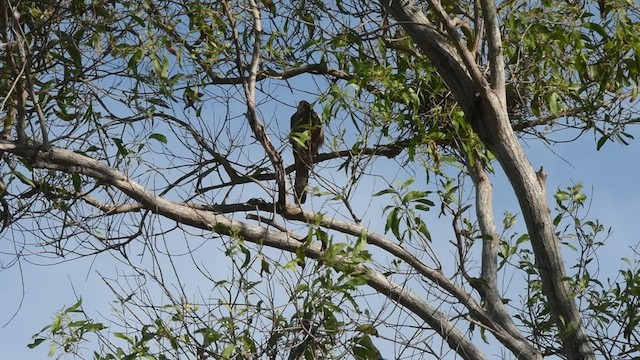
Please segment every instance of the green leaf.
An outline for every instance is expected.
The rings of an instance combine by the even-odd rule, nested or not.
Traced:
[[[362,251],[366,248],[367,244],[367,239],[366,232],[362,231],[356,242],[354,249],[354,253],[358,253]]]
[[[138,48],[136,52],[132,55],[127,65],[128,69],[135,73],[137,73],[137,69],[138,63],[142,57],[143,55],[142,49]]]
[[[13,170],[12,173],[23,183],[32,187],[36,187],[36,186],[33,181],[17,170]]]
[[[352,350],[354,357],[358,360],[378,360],[382,358],[380,352],[373,343],[369,335],[365,335],[357,339],[357,346],[354,346]]]
[[[81,192],[82,188],[82,180],[80,176],[77,172],[73,172],[72,175],[72,180],[75,192],[77,193]]]
[[[242,265],[242,268],[246,268],[249,264],[252,259],[250,250],[247,248],[243,246],[241,246],[241,252],[245,255],[245,259]]]
[[[167,78],[169,73],[169,59],[165,54],[163,61],[162,68],[160,74],[161,77],[163,78]]]
[[[32,349],[36,347],[46,340],[47,339],[41,338],[35,338],[33,342],[33,343],[27,345],[28,348]]]
[[[552,92],[554,93],[551,93],[548,99],[549,103],[549,110],[551,114],[557,114],[559,111],[558,99],[558,95],[556,92]]]
[[[418,223],[418,231],[424,235],[428,241],[432,241],[430,233],[426,225],[420,218],[416,218],[416,222]]]
[[[554,226],[558,226],[558,225],[562,219],[562,213],[559,214],[554,217],[553,222]]]
[[[51,332],[55,334],[56,333],[57,333],[59,329],[62,322],[62,318],[60,314],[55,315],[55,316],[51,326]]]
[[[118,149],[118,154],[124,156],[126,156],[131,153],[131,151],[125,147],[124,143],[123,143],[122,139],[118,138],[113,138],[113,141],[116,146]]]
[[[409,186],[415,181],[415,177],[411,177],[402,183],[400,185],[401,188],[405,188]]]
[[[427,192],[415,190],[414,191],[410,191],[403,196],[402,201],[403,203],[407,203],[413,200],[417,199],[422,198],[428,194]]]
[[[75,304],[66,309],[65,309],[64,313],[66,314],[76,312],[81,312],[83,311],[79,310],[82,304],[82,298],[80,298]]]
[[[345,284],[351,287],[357,287],[362,286],[367,284],[367,278],[364,276],[353,276],[348,279]]]
[[[214,224],[213,231],[220,234],[230,234],[231,232],[231,227],[225,224],[221,223]]]
[[[373,194],[373,196],[379,196],[387,194],[396,194],[397,192],[393,189],[392,188],[388,188],[388,189],[383,190]]]
[[[154,133],[150,135],[149,138],[152,139],[156,140],[164,144],[168,143],[167,138],[165,135],[157,133]]]
[[[298,265],[303,266],[305,265],[306,261],[305,262],[306,256],[306,252],[307,246],[304,244],[299,246],[296,250],[296,257],[295,259]]]
[[[424,205],[426,205],[426,207],[431,207],[435,205],[435,203],[434,202],[430,200],[425,198],[421,198],[416,200],[415,201]],[[429,192],[425,192],[425,196],[427,193]]]
[[[128,338],[125,334],[118,332],[117,332],[113,334],[116,338],[124,339],[125,340],[129,340]]]
[[[516,244],[517,245],[521,244],[525,242],[529,241],[529,235],[527,234],[523,234],[517,239]]]
[[[610,135],[605,135],[598,140],[596,148],[599,151],[606,142],[610,137]]]
[[[54,353],[55,354],[57,347],[57,346],[53,341],[50,345],[48,355],[48,357],[53,357]]]
[[[202,328],[198,330],[196,330],[196,333],[200,333],[204,336],[203,342],[203,346],[207,347],[212,344],[214,343],[222,337],[223,336],[219,333],[210,328]]]
[[[161,76],[162,70],[159,57],[156,55],[155,54],[152,58],[152,61],[153,69],[156,74],[156,75]]]
[[[356,327],[356,330],[364,333],[368,335],[372,335],[376,336],[378,335],[378,331],[377,330],[372,324],[368,323],[364,324],[362,324]]]
[[[74,64],[77,68],[81,68],[82,66],[81,55],[75,43],[66,43],[65,48],[66,49],[68,53],[70,58],[73,60]],[[72,41],[72,39],[68,39],[67,41]]]
[[[385,226],[385,233],[389,230],[391,230],[394,235],[398,238],[400,237],[399,230],[400,219],[399,218],[399,209],[397,208],[393,208],[388,217]]]
[[[154,97],[150,97],[145,100],[154,105],[156,105],[167,109],[171,108],[169,104],[165,101],[162,99]]]
[[[221,355],[221,359],[229,359],[232,355],[235,349],[235,345],[230,345],[222,351]]]
[[[593,22],[589,22],[584,24],[584,28],[592,30],[598,33],[603,39],[607,39],[609,36],[606,30],[599,24]]]

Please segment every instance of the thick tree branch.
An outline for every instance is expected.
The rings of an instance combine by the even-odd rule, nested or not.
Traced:
[[[486,25],[486,35],[488,47],[488,55],[490,71],[490,81],[492,89],[503,99],[505,98],[505,83],[506,79],[502,41],[495,3],[493,0],[480,0],[484,22]],[[503,105],[506,106],[506,100]]]
[[[488,87],[486,79],[476,64],[474,55],[468,49],[466,45],[462,40],[459,34],[455,23],[444,9],[440,1],[438,0],[428,0],[430,7],[432,7],[439,19],[444,24],[450,39],[457,51],[457,54],[466,68],[475,85],[479,88],[484,88]]]
[[[543,355],[526,340],[514,323],[506,308],[498,291],[497,277],[497,264],[500,239],[494,220],[492,200],[492,185],[480,161],[475,161],[473,165],[468,166],[470,175],[475,185],[476,203],[476,212],[482,237],[482,260],[481,281],[475,284],[485,300],[489,316],[514,337],[518,340],[505,345],[518,344],[524,349],[509,348],[516,354],[523,354],[518,358],[541,359]]]
[[[238,237],[250,242],[294,253],[302,244],[288,233],[280,231],[269,231],[263,227],[232,220],[221,214],[169,201],[151,192],[119,171],[86,156],[62,149],[52,148],[46,152],[41,151],[36,147],[22,145],[0,140],[0,150],[29,160],[33,167],[61,171],[69,174],[76,173],[90,177],[103,184],[113,186],[150,211],[179,223],[233,237]],[[415,294],[392,282],[380,273],[359,264],[354,270],[366,276],[368,284],[382,294],[414,312],[447,341],[453,349],[465,359],[485,359],[480,350],[441,313],[435,308]],[[332,228],[353,232],[366,230],[358,225],[351,227],[338,221],[331,221]],[[311,244],[306,247],[306,257],[317,258],[321,253],[321,246]],[[300,208],[288,208],[292,212],[288,216],[302,218],[305,214]],[[384,245],[391,248],[392,244],[386,240]],[[349,263],[348,258],[344,262]]]
[[[69,174],[76,173],[90,177],[102,184],[114,186],[146,209],[180,223],[202,229],[212,230],[223,235],[239,236],[253,242],[259,243],[260,239],[268,238],[273,239],[268,245],[280,249],[295,252],[300,243],[279,232],[272,232],[260,227],[248,225],[228,218],[220,214],[209,211],[200,210],[186,205],[170,201],[158,196],[123,174],[119,171],[88,157],[64,149],[52,148],[46,152],[39,151],[37,147],[21,145],[6,141],[0,141],[0,151],[5,151],[24,158],[36,168],[56,170]]]
[[[456,51],[440,33],[434,29],[430,21],[413,0],[382,0],[381,3],[412,38],[437,69],[445,82],[465,111],[472,111],[476,99],[475,95],[477,91],[469,85],[473,83],[469,74],[462,65],[463,63]]]
[[[368,280],[368,284],[382,294],[396,301],[427,322],[430,328],[440,334],[450,347],[454,351],[464,359],[487,359],[479,349],[468,339],[467,335],[456,328],[445,315],[415,294],[407,290],[401,286],[392,282],[383,275],[370,269],[366,269],[366,275]]]
[[[543,291],[548,300],[555,323],[558,327],[563,344],[563,351],[568,359],[596,359],[593,350],[573,295],[568,286],[565,266],[548,206],[545,185],[539,178],[529,162],[511,126],[508,115],[503,106],[503,102],[494,91],[489,90],[481,94],[482,102],[477,112],[466,115],[477,117],[472,125],[483,141],[497,158],[516,194],[531,240],[532,247],[535,255],[536,265],[541,277]]]
[[[504,95],[494,91],[482,77],[479,69],[469,57],[449,19],[437,0],[429,1],[447,27],[453,43],[462,58],[460,62],[451,47],[441,35],[431,29],[427,18],[413,0],[384,0],[383,4],[412,37],[433,63],[463,109],[467,120],[484,143],[496,156],[514,189],[528,229],[538,268],[543,285],[543,292],[547,296],[555,322],[559,329],[563,344],[563,350],[569,359],[594,359],[595,357],[579,312],[566,282],[566,272],[552,221],[548,209],[544,187],[539,181],[512,129],[504,103]],[[461,66],[462,62],[471,73],[471,77],[467,76]]]
[[[421,275],[428,279],[448,293],[455,297],[460,303],[468,309],[472,317],[490,331],[504,344],[516,354],[519,354],[519,359],[539,359],[539,353],[522,337],[517,329],[514,333],[509,326],[504,326],[500,323],[495,323],[488,312],[478,304],[466,290],[453,282],[440,270],[429,267],[407,250],[384,236],[370,231],[365,226],[346,222],[325,216],[320,217],[315,213],[295,207],[284,209],[278,209],[278,214],[289,220],[295,220],[313,223],[325,228],[357,237],[365,235],[367,242],[404,261]],[[273,204],[267,203],[260,200],[253,200],[246,204],[241,204],[205,207],[209,209],[224,213],[243,212],[257,209],[262,211],[269,212],[275,208]]]

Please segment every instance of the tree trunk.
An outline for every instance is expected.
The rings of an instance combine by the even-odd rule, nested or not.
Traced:
[[[483,2],[483,15],[495,18],[484,19],[488,25],[489,57],[492,75],[489,83],[460,39],[454,26],[438,1],[429,1],[429,6],[440,19],[449,32],[446,38],[433,26],[417,4],[412,0],[385,0],[381,3],[412,38],[436,68],[462,108],[468,121],[489,150],[494,153],[513,187],[523,213],[543,285],[543,291],[549,301],[553,317],[558,328],[564,351],[568,359],[596,359],[581,319],[581,316],[565,281],[566,274],[554,228],[547,204],[544,176],[538,176],[529,163],[511,127],[507,112],[504,91],[504,67],[494,5],[488,1]]]

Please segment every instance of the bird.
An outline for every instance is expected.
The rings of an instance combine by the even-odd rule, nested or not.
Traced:
[[[294,186],[296,202],[300,205],[306,201],[308,180],[310,171],[313,165],[313,159],[324,142],[324,135],[321,120],[317,113],[313,111],[309,102],[305,101],[300,101],[295,112],[291,118],[291,125],[290,142],[293,148],[293,152],[295,164],[295,181]]]

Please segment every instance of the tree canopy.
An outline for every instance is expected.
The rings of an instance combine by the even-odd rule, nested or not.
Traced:
[[[598,279],[593,260],[607,235],[606,226],[583,216],[587,200],[579,184],[558,190],[546,188],[547,171],[533,168],[519,141],[524,138],[547,143],[570,142],[588,133],[598,150],[612,140],[626,144],[634,139],[629,128],[637,122],[638,76],[640,72],[640,9],[634,1],[506,1],[382,0],[378,1],[170,0],[10,0],[0,3],[0,113],[3,117],[1,198],[3,239],[24,250],[3,256],[72,258],[113,255],[126,275],[105,281],[120,304],[110,325],[83,312],[81,300],[54,317],[54,322],[33,337],[32,348],[48,340],[56,351],[97,359],[338,358],[368,359],[421,357],[487,359],[487,346],[505,352],[504,358],[535,359],[552,356],[569,359],[640,357],[639,301],[640,271],[636,256],[619,263],[620,276],[614,280]],[[504,171],[519,206],[500,218],[493,213],[493,171]],[[296,107],[305,100],[320,118],[325,144],[315,141],[317,126],[293,126]],[[308,170],[307,202],[294,197],[294,174]],[[504,276],[521,278],[522,288],[506,288]],[[82,348],[90,338],[90,352]]]

